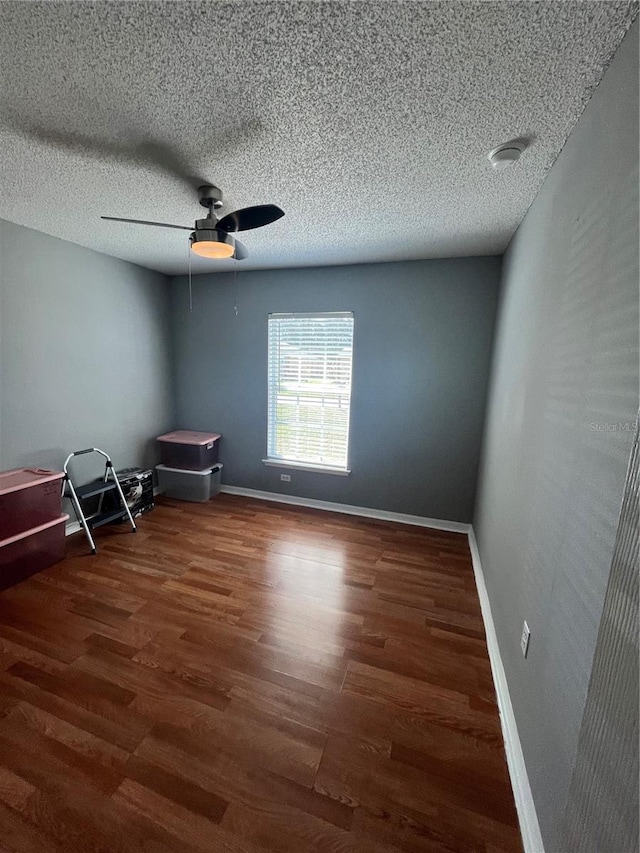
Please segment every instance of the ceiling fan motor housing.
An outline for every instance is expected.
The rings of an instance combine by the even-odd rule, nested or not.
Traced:
[[[196,223],[196,229],[190,234],[190,243],[199,242],[213,242],[226,244],[235,247],[235,240],[232,234],[230,233],[215,229],[211,220],[198,220]]]
[[[218,221],[215,216],[211,216],[204,219],[196,220],[194,230],[198,231],[217,230],[217,225]]]

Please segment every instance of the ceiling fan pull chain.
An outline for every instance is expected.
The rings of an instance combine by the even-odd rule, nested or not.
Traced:
[[[237,283],[236,279],[237,275],[237,260],[235,260],[233,274],[234,301],[234,313],[237,318],[239,312],[237,304]]]
[[[192,303],[192,281],[191,258],[191,249],[189,245],[188,250],[188,269],[189,291],[189,310],[192,314],[193,301]]]

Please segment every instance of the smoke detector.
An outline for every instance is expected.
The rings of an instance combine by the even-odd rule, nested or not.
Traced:
[[[521,154],[525,149],[526,145],[519,141],[511,141],[498,146],[491,150],[487,156],[494,170],[502,170],[514,164],[520,158]]]

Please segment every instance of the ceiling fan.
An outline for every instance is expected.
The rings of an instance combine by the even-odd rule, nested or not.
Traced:
[[[208,209],[207,218],[196,220],[194,227],[108,216],[100,216],[104,220],[115,221],[191,231],[190,240],[191,250],[202,257],[222,259],[234,257],[239,261],[249,257],[246,247],[232,235],[236,232],[254,229],[270,224],[285,215],[279,207],[269,204],[253,206],[232,212],[218,219],[214,211],[222,206],[222,190],[209,184],[198,187],[198,196],[200,204]]]

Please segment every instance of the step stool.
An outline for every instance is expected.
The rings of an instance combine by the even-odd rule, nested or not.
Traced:
[[[64,476],[62,494],[71,500],[76,516],[86,535],[93,555],[97,552],[96,546],[91,532],[101,526],[120,519],[128,519],[134,534],[137,529],[124,495],[111,459],[108,454],[98,448],[88,448],[83,450],[72,452],[67,458],[63,466]],[[69,463],[74,457],[97,452],[105,459],[105,472],[102,480],[93,482],[80,486],[74,486],[68,470]],[[90,515],[86,515],[82,502],[94,497],[99,497],[97,512]],[[106,493],[112,493],[117,506],[106,511],[102,511],[103,498]]]

